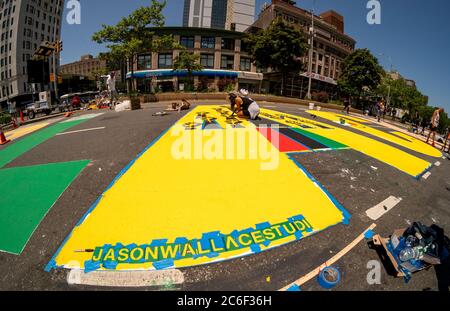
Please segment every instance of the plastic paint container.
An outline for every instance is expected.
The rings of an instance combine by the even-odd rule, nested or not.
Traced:
[[[325,267],[325,268],[321,270],[319,274],[317,279],[319,284],[324,288],[327,289],[331,289],[338,285],[340,283],[341,279],[341,275],[338,269],[333,267]]]

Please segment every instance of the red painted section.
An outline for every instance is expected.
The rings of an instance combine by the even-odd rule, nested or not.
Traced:
[[[264,127],[256,129],[267,139],[281,152],[298,152],[310,150],[310,149],[294,140],[282,134],[277,131],[270,128],[265,128]],[[277,135],[278,137],[278,146],[277,143]]]

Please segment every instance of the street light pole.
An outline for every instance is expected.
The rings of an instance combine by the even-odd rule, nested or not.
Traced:
[[[311,10],[312,22],[312,26],[310,29],[310,49],[309,54],[308,73],[309,79],[307,95],[306,94],[307,99],[311,100],[312,77],[312,68],[313,64],[312,63],[313,59],[314,39],[315,32],[314,29],[314,9]]]
[[[391,57],[383,53],[380,53],[381,56],[384,56],[388,58],[390,66],[390,74],[392,74],[393,70],[393,66],[392,59]],[[391,86],[389,81],[388,88],[388,94],[387,103],[387,107],[390,107],[391,93]]]
[[[57,62],[56,58],[58,54],[57,55],[56,50],[54,50],[53,53],[53,73],[54,85],[55,99],[58,99],[59,95],[58,94],[58,79],[57,66]],[[61,7],[60,9],[61,4],[61,0],[58,0],[57,3],[56,12],[54,22],[53,41],[56,42],[57,30],[58,21],[60,17],[60,13]]]

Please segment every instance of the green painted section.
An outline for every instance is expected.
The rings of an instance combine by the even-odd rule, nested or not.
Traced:
[[[291,129],[311,139],[315,140],[320,143],[329,147],[329,148],[336,149],[348,148],[349,147],[345,145],[335,141],[316,134],[307,131],[302,129],[297,128],[293,128]]]
[[[23,154],[34,148],[57,134],[82,123],[87,120],[78,120],[71,122],[63,123],[59,123],[55,125],[45,128],[35,133],[29,135],[15,142],[9,146],[4,149],[0,150],[0,169],[6,165]]]
[[[29,239],[39,224],[53,205],[67,188],[88,164],[90,160],[83,160],[81,161],[49,164],[27,167],[22,167],[0,170],[0,251],[4,251],[15,254],[20,254],[23,250]]]

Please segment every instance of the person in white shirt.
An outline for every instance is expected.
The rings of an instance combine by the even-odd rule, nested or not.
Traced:
[[[110,99],[110,109],[114,109],[115,107],[116,102],[114,102],[118,100],[117,90],[116,92],[116,87],[115,72],[111,72],[109,75],[103,76],[102,77],[107,79],[106,82]]]
[[[432,137],[432,146],[435,147],[435,136],[439,126],[440,120],[440,114],[444,112],[444,110],[443,108],[439,108],[435,110],[433,114],[430,127],[430,131],[427,139],[427,143],[428,145],[431,135]]]

